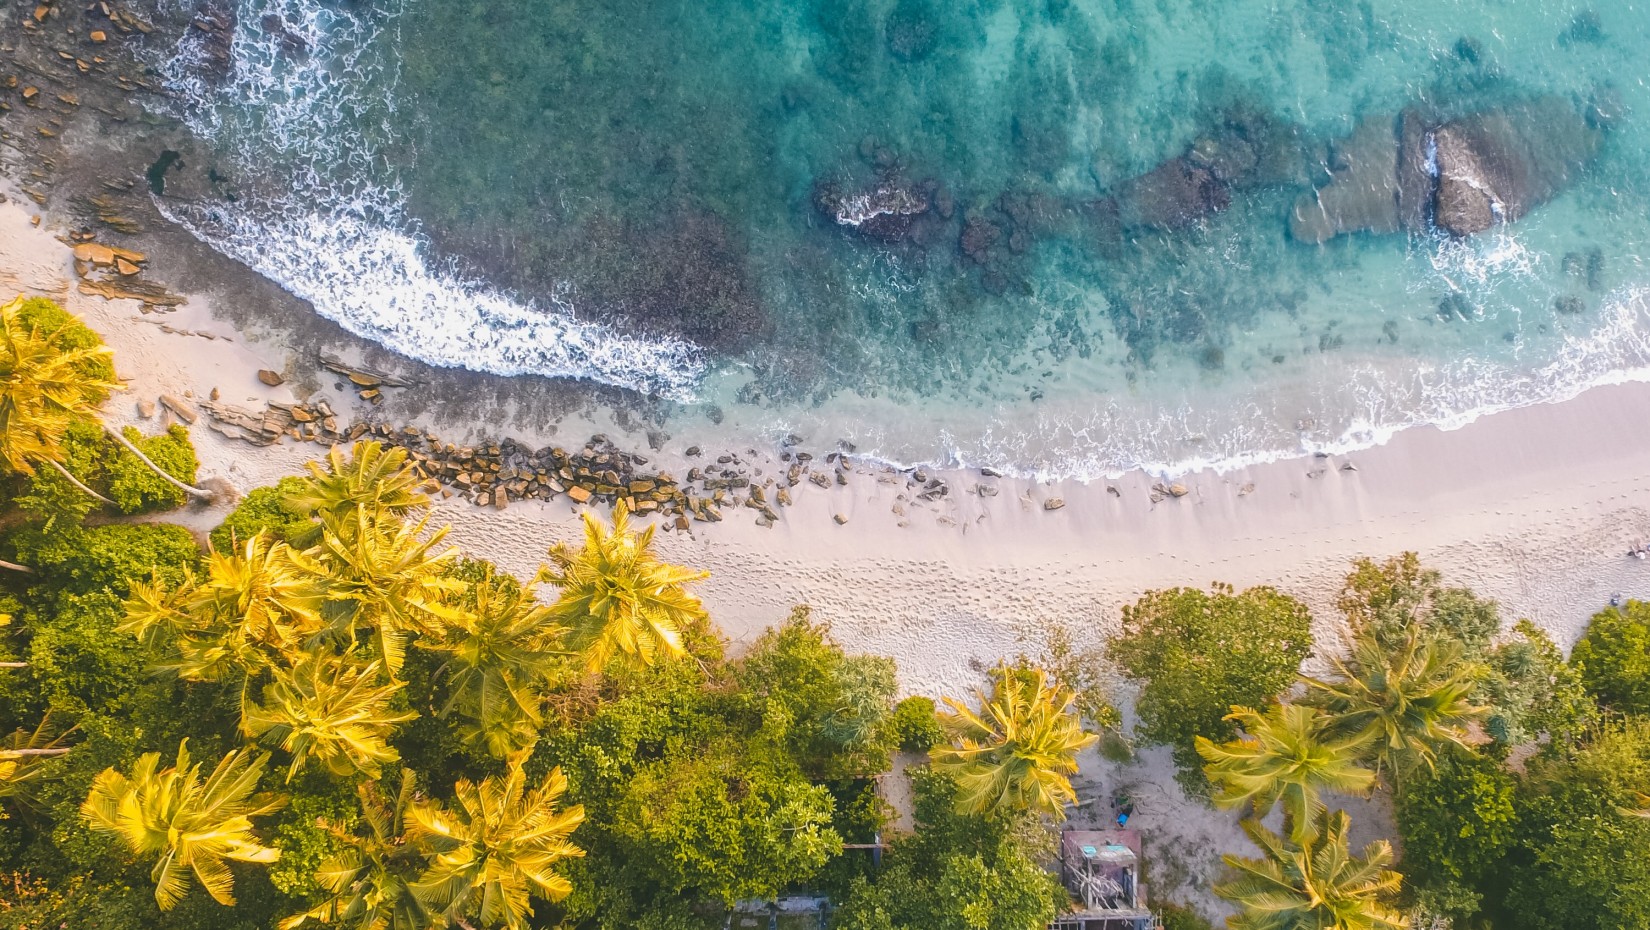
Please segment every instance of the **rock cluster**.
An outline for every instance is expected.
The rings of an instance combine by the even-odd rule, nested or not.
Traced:
[[[1448,119],[1431,119],[1412,107],[1397,118],[1375,117],[1361,122],[1350,137],[1334,145],[1329,182],[1298,199],[1290,215],[1290,231],[1299,242],[1320,243],[1338,235],[1359,232],[1423,232],[1432,227],[1461,238],[1514,221],[1558,194],[1574,175],[1596,156],[1603,139],[1603,120],[1578,111],[1566,99],[1548,96]]]
[[[345,377],[356,390],[359,397],[376,405],[383,402],[383,388],[401,388],[414,386],[417,382],[374,368],[362,365],[353,365],[335,356],[321,355],[320,360],[322,367]]]
[[[285,437],[300,441],[338,442],[346,439],[346,431],[341,428],[336,414],[324,400],[307,405],[268,402],[263,411],[254,411],[221,402],[214,399],[201,404],[210,419],[209,427],[226,436],[262,445],[275,444]]]

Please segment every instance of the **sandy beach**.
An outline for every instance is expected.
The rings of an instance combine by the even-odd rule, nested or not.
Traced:
[[[1650,384],[1625,384],[1592,390],[1569,401],[1494,414],[1456,430],[1412,429],[1381,446],[1343,457],[1297,459],[1228,474],[1130,475],[1110,482],[1043,484],[960,473],[942,474],[954,492],[932,504],[912,501],[903,477],[858,464],[847,485],[824,490],[805,485],[775,527],[759,527],[744,510],[720,524],[660,535],[659,549],[671,559],[711,571],[698,593],[733,642],[749,641],[799,602],[811,605],[847,648],[896,657],[903,691],[935,695],[959,693],[979,680],[978,668],[1003,656],[1036,651],[1049,624],[1061,624],[1092,646],[1118,627],[1120,607],[1150,588],[1224,581],[1239,586],[1271,583],[1312,606],[1320,650],[1334,647],[1341,633],[1330,606],[1351,559],[1414,550],[1448,579],[1500,601],[1507,621],[1529,617],[1567,647],[1610,596],[1650,597],[1650,564],[1627,556],[1630,544],[1650,537]],[[0,292],[44,295],[59,300],[104,335],[131,390],[108,403],[108,419],[155,429],[158,421],[137,419],[137,401],[166,393],[204,398],[215,388],[234,401],[293,400],[290,389],[259,384],[256,369],[286,369],[290,349],[238,333],[214,309],[214,294],[190,294],[188,303],[169,315],[141,314],[133,301],[109,301],[77,292],[71,253],[49,219],[33,226],[34,211],[12,195],[0,208]],[[1240,843],[1233,818],[1189,805],[1173,790],[1164,753],[1150,752],[1122,767],[1092,759],[1082,779],[1085,799],[1127,782],[1141,799],[1139,825],[1157,840],[1163,860],[1188,864],[1158,872],[1157,885],[1175,889],[1203,860]],[[454,500],[439,504],[437,521],[452,523],[452,541],[525,577],[539,565],[548,546],[578,533],[579,510],[563,499],[493,510]],[[243,492],[298,470],[321,447],[287,442],[264,449],[224,438],[200,424],[192,429],[205,477],[223,477]],[[347,420],[366,407],[345,393],[328,399]],[[184,519],[203,530],[223,518],[221,510],[189,512]],[[1183,483],[1186,493],[1153,501],[1154,484]],[[655,456],[686,467],[678,439]],[[511,435],[493,416],[488,436]]]

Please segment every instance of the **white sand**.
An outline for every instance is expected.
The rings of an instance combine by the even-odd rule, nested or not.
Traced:
[[[867,473],[828,493],[803,483],[780,525],[764,530],[746,510],[693,535],[662,534],[659,547],[667,557],[713,572],[699,591],[717,622],[734,642],[748,641],[798,603],[811,604],[847,648],[895,656],[904,691],[935,695],[962,692],[977,683],[979,666],[1024,651],[1036,653],[1046,624],[1063,623],[1092,645],[1117,627],[1120,607],[1149,588],[1223,581],[1241,586],[1272,583],[1313,607],[1320,645],[1332,649],[1340,634],[1330,606],[1351,558],[1415,550],[1449,579],[1502,602],[1506,619],[1531,618],[1567,647],[1612,594],[1650,596],[1650,564],[1626,557],[1630,543],[1650,536],[1650,384],[1598,388],[1570,401],[1497,414],[1452,432],[1418,428],[1349,458],[1279,462],[1235,474],[1186,476],[1187,496],[1151,503],[1151,479],[1139,473],[1111,483],[1046,485],[944,473],[953,493],[935,506],[901,501],[907,485]],[[279,346],[249,345],[214,321],[203,297],[166,317],[140,316],[134,303],[88,297],[73,290],[71,255],[13,199],[0,207],[0,299],[18,291],[54,296],[104,334],[132,391],[108,405],[111,420],[134,421],[135,398],[222,390],[226,400],[291,399],[255,380],[255,369],[285,367]],[[1189,804],[1174,790],[1164,752],[1154,751],[1122,768],[1091,759],[1081,782],[1102,819],[1113,787],[1132,782],[1159,887],[1209,902],[1196,891],[1218,851],[1245,848],[1231,818]],[[447,502],[438,511],[464,549],[529,577],[550,544],[577,534],[577,511],[567,502],[515,504],[503,512]],[[289,474],[320,453],[315,445],[254,448],[195,426],[204,476],[223,475],[243,491]],[[219,333],[236,341],[163,333],[157,318],[175,328]],[[198,527],[212,526],[222,513],[191,515]],[[1048,513],[1041,504],[1048,497],[1064,498],[1065,508]],[[995,498],[969,493],[981,483],[1000,488]]]

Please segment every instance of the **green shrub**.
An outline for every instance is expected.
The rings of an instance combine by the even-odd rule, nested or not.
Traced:
[[[52,467],[38,465],[34,475],[26,479],[14,504],[23,511],[48,522],[59,520],[77,523],[102,504],[75,486]],[[107,484],[107,464],[113,444],[96,422],[80,420],[71,424],[63,439],[63,466],[85,485],[106,494]]]
[[[1140,718],[1139,735],[1148,742],[1170,745],[1188,789],[1203,785],[1201,763],[1194,744],[1198,735],[1219,743],[1235,738],[1233,726],[1224,719],[1234,705],[1262,707],[1294,683],[1299,665],[1311,650],[1310,616],[1304,604],[1270,587],[1255,587],[1236,594],[1229,585],[1215,585],[1211,592],[1187,588],[1148,592],[1134,606],[1124,608],[1124,630],[1110,645],[1109,652],[1130,677],[1142,683],[1137,709]]]
[[[94,527],[62,527],[46,530],[34,525],[20,528],[9,537],[18,562],[35,568],[43,583],[76,593],[107,591],[122,599],[129,591],[129,580],[157,577],[175,585],[186,567],[192,567],[199,561],[199,550],[191,534],[182,527],[164,524],[112,524]]]
[[[937,719],[935,704],[929,697],[913,696],[901,700],[896,706],[889,723],[892,738],[901,749],[910,752],[925,753],[944,740],[944,732]]]
[[[290,543],[296,534],[309,527],[312,523],[306,515],[288,506],[285,500],[302,487],[302,480],[295,477],[283,478],[277,485],[253,489],[211,534],[210,543],[214,550],[221,552],[231,551],[260,532],[268,532],[273,538]]]
[[[1200,913],[1189,906],[1168,902],[1152,904],[1153,908],[1161,919],[1163,930],[1213,930],[1213,924]]]
[[[1622,608],[1610,607],[1594,615],[1585,634],[1576,644],[1571,655],[1571,664],[1579,673],[1584,687],[1603,706],[1622,713],[1635,714],[1650,714],[1650,604],[1630,599]]]
[[[107,493],[122,513],[134,514],[173,509],[183,505],[187,499],[183,493],[161,477],[125,448],[117,446],[108,463],[109,484]],[[186,428],[174,424],[165,433],[147,438],[133,427],[126,427],[123,434],[160,468],[186,485],[195,483],[198,462]]]

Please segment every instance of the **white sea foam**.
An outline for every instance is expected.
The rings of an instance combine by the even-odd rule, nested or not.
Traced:
[[[193,76],[191,37],[168,66],[169,83],[183,101],[185,117],[199,134],[229,144],[246,192],[234,202],[184,203],[158,199],[161,211],[207,243],[312,303],[318,313],[360,336],[425,363],[505,375],[530,374],[587,379],[675,399],[688,399],[706,367],[701,350],[679,339],[634,337],[576,317],[570,288],[530,303],[515,299],[455,270],[431,266],[427,244],[405,216],[402,192],[379,147],[394,136],[394,54],[395,8],[357,16],[305,0],[242,3],[233,47],[234,73],[221,89]],[[276,15],[310,46],[309,55],[289,61],[259,23],[264,15]]]

